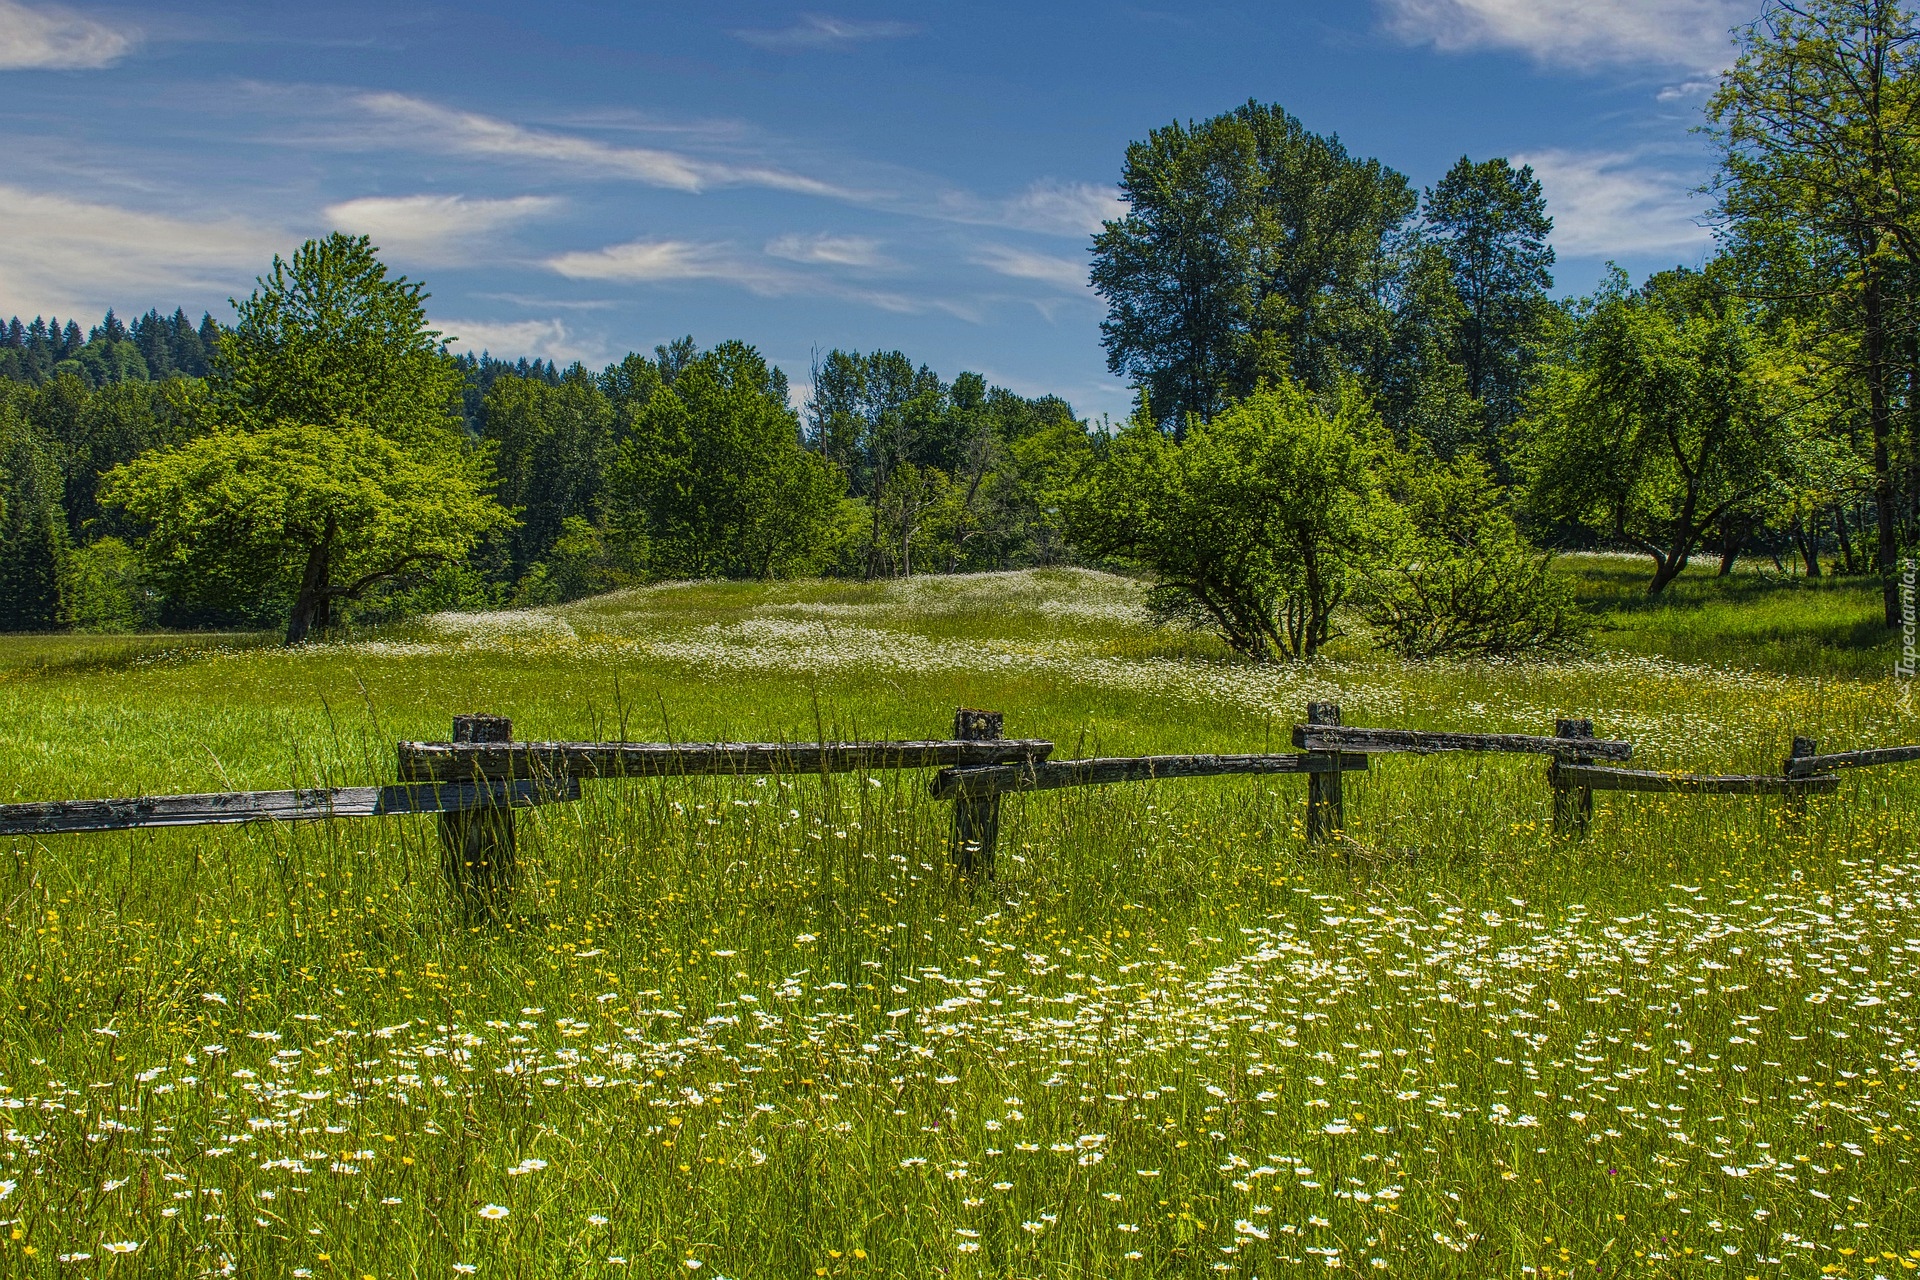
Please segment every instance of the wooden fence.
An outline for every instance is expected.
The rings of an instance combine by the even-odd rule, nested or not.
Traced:
[[[1468,733],[1345,726],[1336,703],[1309,703],[1306,721],[1292,728],[1293,752],[1240,755],[1178,755],[1053,761],[1051,741],[1005,738],[1001,713],[961,708],[949,740],[834,743],[514,743],[510,719],[483,715],[456,716],[449,742],[402,742],[397,745],[398,785],[0,805],[0,837],[265,821],[295,821],[433,813],[439,815],[443,873],[464,914],[487,917],[503,910],[517,877],[517,808],[580,800],[583,781],[665,777],[827,774],[932,768],[931,796],[953,802],[952,860],[966,876],[992,877],[1002,796],[1057,788],[1228,775],[1305,775],[1305,832],[1309,845],[1329,840],[1345,827],[1343,776],[1386,754],[1493,753],[1545,755],[1555,834],[1582,836],[1590,825],[1594,791],[1787,797],[1793,804],[1838,790],[1836,771],[1920,760],[1920,744],[1820,755],[1813,741],[1797,737],[1778,775],[1701,775],[1622,768],[1634,755],[1630,742],[1596,738],[1591,720],[1560,719],[1552,736]]]

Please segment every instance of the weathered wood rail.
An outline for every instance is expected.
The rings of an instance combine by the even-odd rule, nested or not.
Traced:
[[[1807,755],[1790,757],[1787,763],[1787,777],[1803,778],[1836,770],[1872,767],[1920,760],[1920,745],[1903,745],[1826,755]]]
[[[457,781],[561,778],[596,779],[832,773],[994,765],[1019,761],[1045,761],[1054,748],[1052,742],[1032,740],[970,741],[955,740],[810,744],[729,742],[673,744],[542,742],[398,743],[399,775],[407,781]]]
[[[1390,753],[1430,754],[1451,753],[1498,753],[1543,754],[1564,757],[1578,755],[1599,759],[1625,761],[1632,757],[1632,746],[1628,742],[1591,739],[1572,741],[1565,738],[1512,734],[1487,734],[1356,727],[1310,723],[1294,726],[1292,736],[1294,745],[1308,751],[1373,754]]]
[[[1557,781],[1591,790],[1704,795],[1785,795],[1830,794],[1838,790],[1839,778],[1831,776],[1800,777],[1767,775],[1705,775],[1636,770],[1574,764],[1555,763],[1551,774]]]
[[[1368,769],[1366,758],[1303,753],[1240,755],[1174,755],[1122,758],[1095,758],[1056,762],[943,770],[929,788],[934,799],[978,798],[1020,792],[1163,779],[1262,774],[1307,774]]]
[[[306,821],[432,813],[449,813],[500,807],[516,808],[581,798],[577,782],[558,786],[532,780],[490,785],[451,783],[202,794],[28,803],[0,806],[0,836],[60,834],[202,825]]]
[[[1552,736],[1343,726],[1338,704],[1316,701],[1292,731],[1293,753],[1174,755],[1054,761],[1052,741],[1006,738],[1000,713],[961,707],[951,739],[831,743],[667,743],[513,742],[511,720],[487,715],[456,716],[451,741],[397,743],[397,785],[0,804],[0,838],[185,826],[439,814],[443,871],[453,894],[469,917],[501,912],[518,878],[516,809],[580,800],[584,781],[709,776],[794,775],[932,769],[931,797],[953,803],[952,858],[958,872],[991,878],[1003,796],[1062,788],[1242,775],[1301,775],[1307,779],[1305,834],[1310,846],[1331,839],[1345,828],[1343,775],[1370,770],[1372,757],[1391,754],[1492,753],[1546,755],[1555,833],[1578,836],[1589,830],[1595,791],[1786,798],[1798,813],[1806,797],[1838,791],[1836,771],[1920,761],[1920,745],[1896,745],[1821,756],[1812,740],[1796,737],[1780,774],[1710,775],[1618,767],[1634,756],[1631,742],[1596,738],[1591,720],[1559,719]]]

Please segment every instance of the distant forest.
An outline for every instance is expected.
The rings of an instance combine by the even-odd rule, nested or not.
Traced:
[[[1039,509],[1052,446],[1084,446],[1088,434],[1064,399],[1027,399],[965,371],[949,381],[900,352],[829,351],[819,361],[804,424],[789,408],[786,376],[734,341],[703,353],[690,336],[596,370],[535,359],[439,354],[453,376],[459,435],[490,463],[493,497],[516,518],[480,537],[467,553],[332,606],[327,622],[389,620],[427,609],[552,603],[664,575],[820,572],[860,575],[995,568],[1057,562],[1068,553],[1062,536]],[[137,552],[152,523],[102,499],[103,478],[142,455],[180,447],[210,429],[209,399],[222,393],[221,341],[235,334],[211,318],[152,310],[126,325],[113,310],[85,331],[75,319],[12,319],[0,336],[0,630],[253,626],[276,623],[288,608],[283,586],[218,594],[167,583]],[[662,426],[646,412],[656,389],[701,385],[683,373],[757,366],[757,403],[706,406],[715,435],[686,460],[695,474],[669,478],[637,451]],[[739,534],[755,518],[733,510],[753,488],[783,433],[844,480],[794,507],[811,523],[779,544]],[[726,441],[727,432],[758,420],[772,426],[773,442]],[[673,511],[665,492],[685,489],[686,510]]]

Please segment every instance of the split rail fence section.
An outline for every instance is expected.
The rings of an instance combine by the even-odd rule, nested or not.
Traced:
[[[1292,733],[1293,752],[1240,755],[1178,755],[1053,761],[1051,741],[1005,738],[1001,713],[961,708],[950,740],[834,743],[514,743],[510,719],[484,715],[455,716],[451,741],[398,743],[398,784],[387,786],[169,796],[0,805],[0,836],[43,835],[156,827],[436,813],[439,817],[443,874],[465,915],[486,917],[502,910],[517,879],[517,808],[580,800],[582,782],[601,779],[820,774],[934,768],[931,795],[953,803],[952,857],[957,870],[969,876],[992,877],[1002,796],[1026,792],[1102,784],[1230,775],[1303,774],[1307,780],[1305,828],[1309,844],[1328,841],[1345,827],[1343,776],[1370,768],[1372,756],[1387,754],[1514,753],[1548,756],[1554,832],[1584,836],[1591,822],[1594,791],[1785,797],[1798,808],[1807,795],[1834,793],[1840,770],[1920,760],[1920,744],[1820,755],[1813,740],[1796,738],[1780,775],[1677,774],[1619,767],[1632,759],[1631,743],[1595,738],[1591,720],[1559,720],[1553,737],[1342,726],[1338,705],[1317,701]]]

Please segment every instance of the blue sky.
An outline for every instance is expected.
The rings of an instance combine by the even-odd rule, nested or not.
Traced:
[[[949,377],[967,367],[1027,394],[1061,393],[1083,414],[1125,414],[1130,393],[1104,371],[1098,298],[1084,286],[1090,232],[1117,210],[1113,190],[1127,143],[1174,119],[1204,118],[1256,97],[1429,185],[1461,154],[1531,161],[1543,178],[1555,218],[1561,292],[1584,292],[1611,258],[1638,273],[1704,257],[1708,147],[1693,131],[1734,25],[1752,18],[1758,0],[1386,0],[1206,4],[944,3],[465,4],[280,2],[57,6],[0,0],[0,315],[209,308],[220,317],[275,254],[334,228],[371,233],[395,268],[430,284],[432,318],[464,347],[598,364],[689,332],[704,346],[731,336],[755,343],[803,389],[813,350],[898,348]]]

